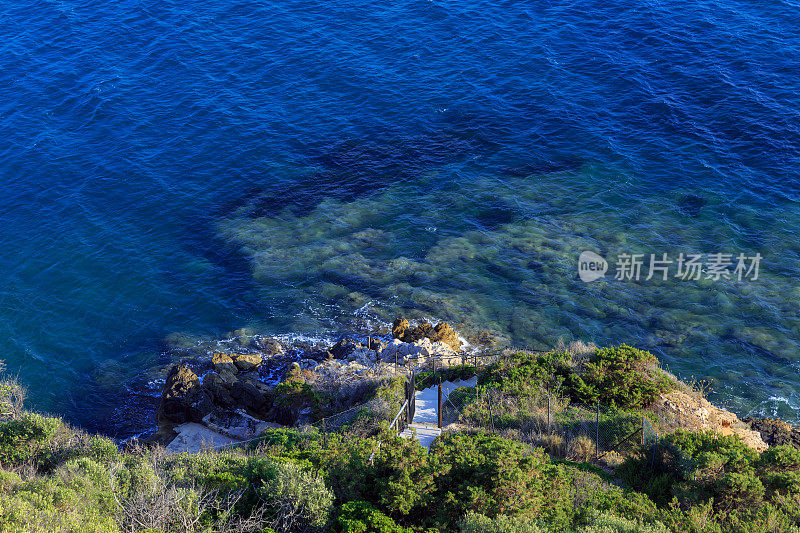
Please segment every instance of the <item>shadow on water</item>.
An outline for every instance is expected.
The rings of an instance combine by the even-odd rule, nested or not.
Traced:
[[[577,158],[566,157],[557,159],[549,159],[522,164],[514,166],[507,166],[500,169],[503,175],[514,177],[520,177],[540,175],[574,171],[580,169],[584,162]]]
[[[406,183],[413,186],[425,181],[423,175],[432,168],[440,168],[481,155],[488,155],[486,143],[473,139],[464,139],[446,132],[436,131],[431,133],[412,136],[381,132],[367,138],[335,141],[309,149],[302,166],[318,170],[295,181],[281,182],[268,177],[264,182],[240,194],[237,198],[221,203],[216,212],[222,216],[233,214],[255,218],[273,216],[287,208],[298,216],[307,213],[325,199],[349,202],[399,183]]]
[[[694,194],[685,194],[679,198],[677,204],[679,209],[684,215],[696,218],[700,216],[701,210],[708,202],[701,196]]]

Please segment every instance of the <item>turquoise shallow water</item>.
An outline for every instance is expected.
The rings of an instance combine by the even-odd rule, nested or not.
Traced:
[[[608,343],[629,342],[655,351],[677,375],[716,378],[714,399],[744,414],[776,415],[798,421],[798,251],[799,76],[795,70],[797,3],[694,2],[691,6],[618,1],[525,5],[493,2],[317,3],[207,3],[201,8],[170,2],[44,2],[5,6],[0,77],[1,170],[0,351],[8,366],[30,388],[32,404],[93,429],[123,434],[132,428],[113,413],[131,379],[141,370],[166,361],[164,338],[173,332],[212,337],[243,326],[258,332],[331,335],[403,313],[453,321],[466,330],[486,330],[501,343],[542,348],[562,338]],[[580,282],[575,269],[579,252],[589,249],[612,259],[621,253],[759,253],[764,256],[758,282]]]

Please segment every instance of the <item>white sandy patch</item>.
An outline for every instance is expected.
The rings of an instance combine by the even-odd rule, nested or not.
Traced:
[[[224,446],[239,441],[212,430],[200,424],[191,422],[179,425],[174,429],[179,433],[166,448],[167,452],[174,453],[188,452],[193,453],[198,452],[205,448]]]

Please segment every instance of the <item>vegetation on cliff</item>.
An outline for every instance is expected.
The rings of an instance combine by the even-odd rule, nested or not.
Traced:
[[[312,531],[405,533],[429,531],[564,532],[800,532],[800,450],[783,444],[758,453],[736,435],[684,431],[668,432],[651,446],[634,446],[615,469],[600,463],[571,461],[524,436],[525,408],[548,395],[560,402],[587,403],[602,401],[613,405],[621,418],[646,416],[658,396],[682,385],[660,369],[652,355],[624,345],[617,348],[543,354],[520,353],[501,358],[487,368],[459,367],[445,371],[461,377],[477,372],[478,387],[461,392],[466,414],[478,422],[468,430],[445,432],[428,450],[387,430],[373,436],[359,431],[327,433],[311,428],[270,429],[248,446],[190,454],[165,454],[163,448],[130,446],[122,451],[109,439],[87,435],[56,419],[20,409],[18,390],[11,381],[2,391],[0,431],[0,531],[147,531],[152,532]],[[484,400],[494,393],[512,399],[490,415],[504,427],[481,427]],[[402,391],[402,381],[390,381],[375,392],[387,402],[396,402]],[[287,396],[312,394],[289,381],[283,391]]]

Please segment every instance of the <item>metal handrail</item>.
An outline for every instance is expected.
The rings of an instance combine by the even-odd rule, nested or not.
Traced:
[[[398,420],[400,416],[406,408],[408,405],[408,400],[405,400],[403,404],[392,421],[389,425],[390,428],[395,426],[395,424]]]
[[[388,425],[389,428],[394,428],[398,430],[400,429],[395,427],[395,425],[402,414],[408,405],[408,400],[405,400],[403,404],[392,421]],[[379,450],[383,440],[379,440],[375,448],[371,454],[369,458],[370,465],[372,464],[376,453]]]

